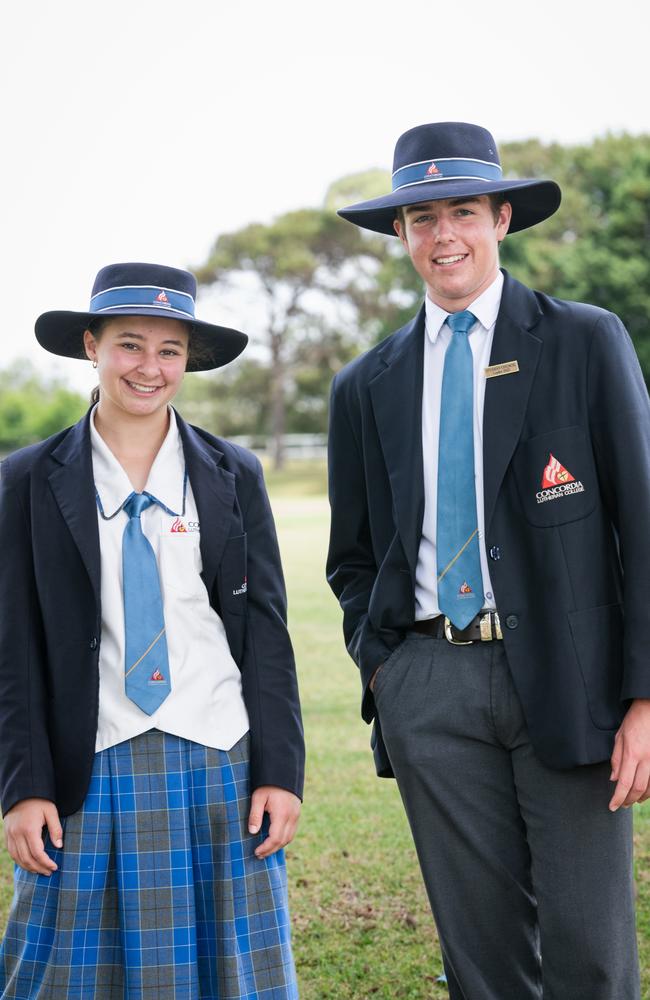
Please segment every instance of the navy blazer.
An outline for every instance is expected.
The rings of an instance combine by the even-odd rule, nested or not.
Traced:
[[[0,792],[3,814],[20,800],[38,796],[55,802],[62,816],[76,811],[84,800],[91,773],[97,731],[101,629],[99,536],[92,464],[88,414],[77,425],[7,458],[2,464],[0,488]],[[259,461],[248,451],[186,424],[177,414],[187,469],[201,523],[202,576],[213,607],[222,618],[231,651],[241,671],[243,694],[251,724],[251,788],[272,784],[303,795],[304,746],[293,652],[286,627],[286,596],[274,525]]]
[[[543,761],[558,769],[605,760],[611,754],[613,739],[630,699],[650,696],[650,530],[650,403],[633,346],[618,317],[596,307],[558,300],[528,289],[506,274],[489,364],[518,361],[519,372],[487,379],[483,422],[485,539],[496,602],[501,616],[507,657],[535,749]],[[363,690],[362,713],[367,722],[376,715],[369,681],[376,668],[390,657],[413,622],[415,573],[424,506],[421,418],[423,367],[424,307],[414,320],[341,371],[334,380],[331,397],[329,477],[332,521],[327,577],[344,610],[344,631],[348,649],[360,668]],[[565,490],[543,492],[541,477],[552,454],[574,479]],[[373,742],[378,773],[392,774],[376,719]]]

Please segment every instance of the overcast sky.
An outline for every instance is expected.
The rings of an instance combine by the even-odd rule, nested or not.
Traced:
[[[138,259],[189,267],[204,260],[216,235],[291,209],[320,204],[331,180],[371,167],[390,167],[395,139],[407,128],[427,121],[462,120],[486,125],[500,142],[533,136],[572,144],[611,131],[650,132],[647,72],[649,9],[646,0],[612,2],[433,0],[268,0],[111,0],[109,4],[88,0],[24,0],[3,7],[0,37],[0,91],[2,106],[0,271],[4,314],[0,331],[0,365],[25,355],[91,386],[93,379],[82,362],[57,362],[34,344],[33,320],[44,309],[86,309],[94,274],[107,262]],[[198,311],[205,318],[237,325],[238,317],[211,296]]]

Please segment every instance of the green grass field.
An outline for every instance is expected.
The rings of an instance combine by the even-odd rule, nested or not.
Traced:
[[[308,749],[308,774],[303,815],[297,839],[287,851],[293,923],[293,936],[302,1000],[442,1000],[448,993],[437,980],[442,968],[436,937],[395,782],[376,779],[368,743],[369,731],[360,719],[357,671],[343,648],[339,609],[323,578],[328,525],[322,464],[311,462],[268,477],[277,521],[289,593],[290,625],[297,656]],[[636,810],[639,931],[644,981],[642,995],[650,998],[650,808]],[[5,854],[0,863],[0,920],[4,926],[10,895],[11,867]]]

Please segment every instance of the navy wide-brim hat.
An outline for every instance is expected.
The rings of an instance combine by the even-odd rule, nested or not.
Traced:
[[[445,122],[417,126],[404,133],[397,141],[394,156],[391,193],[338,210],[340,216],[360,227],[395,236],[393,224],[398,207],[432,201],[505,192],[512,207],[512,217],[508,232],[522,230],[543,221],[558,209],[561,199],[560,187],[553,181],[540,179],[515,179],[503,177],[497,146],[491,134],[484,128],[469,123]]]
[[[198,320],[195,316],[196,280],[191,272],[161,265],[144,263],[119,263],[106,266],[99,271],[93,286],[88,312],[49,311],[39,316],[35,325],[36,339],[48,352],[61,356],[87,360],[82,336],[93,321],[114,316],[147,316],[181,320],[190,326],[190,353],[186,371],[208,370],[226,365],[243,351],[248,341],[247,335],[236,330]]]

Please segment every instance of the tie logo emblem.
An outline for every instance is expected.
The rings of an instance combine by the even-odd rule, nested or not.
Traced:
[[[161,672],[157,668],[152,674],[150,680],[153,682],[157,682],[164,681],[165,679]]]
[[[459,588],[459,596],[465,596],[470,595],[473,593],[472,589],[468,583],[465,580]]]
[[[441,172],[434,162],[432,162],[426,172],[427,176],[431,176],[440,175]]]
[[[584,492],[584,487],[550,452],[548,462],[543,472],[541,490],[536,493],[536,500],[538,504],[559,499],[574,494]]]

